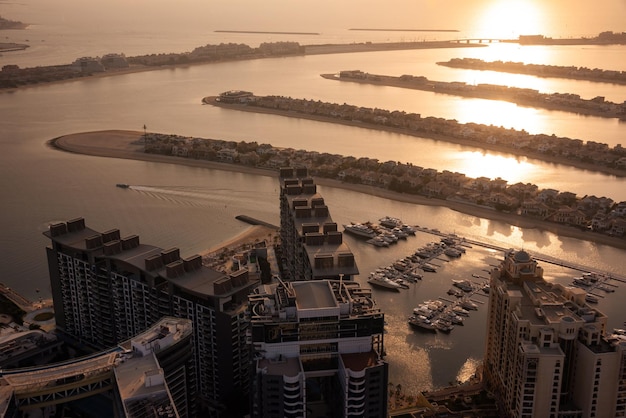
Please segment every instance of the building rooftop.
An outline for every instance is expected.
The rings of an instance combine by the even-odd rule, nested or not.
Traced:
[[[166,349],[192,334],[193,330],[192,322],[190,320],[171,317],[164,317],[152,326],[142,333],[138,334],[120,345],[122,347],[127,350],[133,350],[138,353],[145,355],[153,350],[159,351]]]
[[[296,303],[298,310],[335,308],[338,308],[338,304],[331,289],[331,287],[328,281],[304,281],[302,282],[293,282],[292,286],[294,290],[296,298]]]
[[[163,370],[159,366],[156,358],[155,354],[133,358],[115,368],[115,376],[119,395],[123,403],[126,416],[130,418],[151,416],[156,417],[179,417],[166,384]]]
[[[319,310],[331,310],[333,315],[348,317],[383,315],[373,299],[371,288],[362,288],[358,282],[337,280],[313,280],[311,281],[300,281],[266,285],[258,288],[257,293],[249,296],[250,311],[252,321],[278,322],[296,320],[296,310],[299,317],[315,316],[319,314]]]
[[[280,375],[293,377],[296,376],[303,371],[301,362],[298,357],[289,357],[289,358],[281,356],[277,359],[272,359],[264,358],[259,360],[257,364],[257,369],[262,370],[271,375]]]

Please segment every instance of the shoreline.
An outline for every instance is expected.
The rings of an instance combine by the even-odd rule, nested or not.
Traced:
[[[79,154],[103,157],[128,159],[184,165],[219,170],[241,172],[247,174],[278,177],[278,171],[240,165],[201,160],[195,160],[179,157],[143,153],[143,144],[139,142],[143,133],[139,131],[117,130],[108,130],[69,134],[49,140],[48,144],[55,149]],[[477,217],[506,223],[522,228],[543,230],[557,235],[581,240],[626,250],[626,240],[579,229],[569,226],[525,217],[518,215],[496,211],[459,202],[429,198],[424,196],[405,194],[365,185],[345,183],[338,180],[316,177],[315,181],[317,185],[349,190],[395,201],[420,205],[445,207],[457,212]],[[228,243],[236,238],[224,241]],[[248,230],[258,230],[258,228],[252,228]]]
[[[619,119],[623,116],[615,112],[604,112],[597,109],[581,106],[570,106],[558,103],[553,103],[545,99],[551,96],[545,93],[538,93],[543,100],[536,99],[522,98],[510,87],[501,85],[497,87],[508,88],[502,91],[484,90],[469,90],[446,88],[435,88],[435,84],[445,84],[449,85],[455,82],[446,82],[426,79],[426,82],[420,83],[403,81],[398,77],[385,75],[364,73],[369,77],[363,79],[348,77],[342,77],[335,74],[321,74],[321,77],[333,81],[392,87],[422,91],[459,97],[501,101],[512,103],[520,107],[525,107],[566,112],[581,115],[608,118],[615,118]],[[580,99],[586,102],[591,102],[591,100]],[[615,102],[610,104],[617,105]]]
[[[483,44],[461,44],[448,41],[425,41],[423,42],[388,42],[372,43],[320,44],[302,45],[303,52],[298,56],[336,54],[390,51],[423,49],[487,47]],[[25,88],[51,84],[55,84],[93,78],[105,77],[149,71],[183,68],[194,66],[236,61],[273,58],[285,58],[281,55],[272,56],[234,57],[213,61],[205,61],[155,65],[151,66],[147,65],[132,64],[127,68],[113,69],[65,79],[30,83],[17,86],[0,88],[0,92],[7,91],[13,91]],[[174,53],[179,56],[185,53]]]

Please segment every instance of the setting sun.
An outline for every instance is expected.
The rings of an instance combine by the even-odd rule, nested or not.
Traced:
[[[515,39],[520,35],[526,35],[543,34],[545,26],[543,20],[543,15],[535,5],[533,1],[525,0],[508,0],[504,1],[497,1],[489,5],[478,19],[476,28],[477,36],[481,36],[504,39]]]

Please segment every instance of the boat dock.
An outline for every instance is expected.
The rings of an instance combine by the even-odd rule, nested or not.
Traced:
[[[546,255],[533,252],[533,258],[539,261],[567,268],[579,271],[583,273],[591,273],[596,275],[596,276],[604,278],[603,284],[606,285],[616,287],[616,286],[610,283],[606,283],[607,281],[614,280],[622,283],[626,283],[626,276],[604,271],[592,270],[587,266],[573,262],[565,261]],[[454,234],[443,233],[436,229],[431,229],[424,227],[414,226],[414,228],[422,232],[443,237],[447,237],[451,236],[457,238],[467,245],[474,245],[504,252],[511,249],[492,244],[464,238],[458,237]]]

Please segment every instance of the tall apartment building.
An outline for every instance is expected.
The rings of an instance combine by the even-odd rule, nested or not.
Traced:
[[[189,378],[197,380],[197,395],[202,405],[216,416],[227,402],[240,402],[239,397],[248,395],[250,382],[249,353],[245,335],[248,324],[245,313],[248,295],[257,282],[249,279],[246,269],[229,275],[204,267],[199,254],[182,259],[177,248],[165,249],[140,243],[137,235],[122,238],[118,229],[102,232],[87,228],[83,217],[53,225],[44,233],[51,241],[47,254],[57,329],[78,342],[97,349],[113,346],[145,330],[163,316],[172,316],[193,321],[195,370],[189,370]]]
[[[283,256],[282,264],[286,266],[285,280],[301,280],[338,279],[351,280],[354,276],[359,274],[354,255],[347,244],[343,242],[343,235],[331,218],[329,210],[322,197],[317,191],[316,184],[308,175],[307,168],[282,168],[280,172],[281,189],[280,194],[280,214],[281,226],[280,233]]]
[[[249,307],[251,326],[249,334],[253,348],[253,380],[251,415],[255,417],[387,417],[388,364],[383,360],[384,315],[372,299],[371,289],[361,288],[358,282],[338,280],[311,280],[287,282],[261,286],[249,299]]]
[[[605,337],[607,317],[586,303],[586,291],[576,287],[548,283],[543,278],[543,270],[527,252],[509,250],[500,266],[491,271],[490,294],[484,367],[485,379],[489,389],[495,393],[507,417],[572,417],[581,418],[626,417],[626,341],[622,338],[609,338]]]

